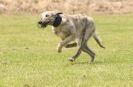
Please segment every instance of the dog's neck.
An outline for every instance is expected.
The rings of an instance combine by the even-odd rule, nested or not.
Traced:
[[[54,27],[58,27],[61,23],[62,21],[62,17],[59,15],[58,14],[54,21],[53,25]]]

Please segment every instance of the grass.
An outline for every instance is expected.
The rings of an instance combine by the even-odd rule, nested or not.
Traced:
[[[60,55],[56,51],[56,46],[60,39],[54,35],[51,31],[50,27],[46,29],[42,30],[37,27],[36,22],[38,21],[38,17],[34,16],[0,16],[0,87],[133,87],[133,30],[133,26],[132,21],[133,15],[96,15],[98,16],[93,16],[96,22],[97,30],[106,47],[105,50],[100,48],[92,38],[89,43],[91,48],[96,52],[97,56],[95,62],[92,64],[86,63],[91,60],[87,55],[83,53],[76,61],[76,62],[72,64],[66,59],[75,53],[76,48],[70,49],[63,49],[63,51]]]

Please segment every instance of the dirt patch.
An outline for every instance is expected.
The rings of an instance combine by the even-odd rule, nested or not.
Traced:
[[[58,10],[62,11],[66,13],[96,13],[94,12],[99,13],[103,13],[120,14],[129,13],[133,13],[133,0],[0,0],[0,14],[11,14],[28,13],[37,13],[47,10]]]

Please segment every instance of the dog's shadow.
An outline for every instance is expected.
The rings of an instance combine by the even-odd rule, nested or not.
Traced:
[[[104,62],[100,61],[96,61],[92,63],[90,62],[76,62],[73,64],[102,64]]]
[[[74,61],[76,62],[70,62],[66,64],[65,63],[65,67],[73,65],[92,65],[103,64],[105,62],[100,61],[96,61],[92,63],[88,62],[78,62]]]

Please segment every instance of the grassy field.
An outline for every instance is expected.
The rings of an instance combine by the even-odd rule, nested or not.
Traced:
[[[100,48],[92,38],[89,42],[90,46],[97,54],[95,62],[92,64],[87,63],[90,58],[87,54],[82,53],[82,55],[77,59],[75,63],[71,64],[67,59],[69,57],[73,55],[76,49],[77,48],[69,49],[64,48],[62,53],[58,54],[56,50],[56,47],[60,39],[54,35],[51,31],[50,27],[46,29],[42,30],[38,28],[36,23],[39,18],[35,16],[0,16],[0,87],[133,87],[133,19],[132,21],[133,15],[96,15],[98,16],[93,16],[96,22],[97,30],[102,40],[106,47],[106,49]]]

